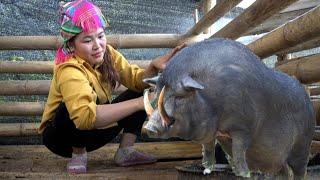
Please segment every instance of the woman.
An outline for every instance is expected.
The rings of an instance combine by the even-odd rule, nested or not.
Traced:
[[[153,156],[137,151],[133,148],[134,143],[138,134],[140,134],[142,125],[146,117],[144,110],[143,100],[141,91],[149,86],[142,82],[143,78],[156,75],[158,71],[163,70],[167,61],[178,51],[185,46],[178,46],[167,55],[159,57],[152,61],[147,69],[141,69],[134,65],[130,65],[124,57],[117,51],[107,44],[104,28],[108,25],[99,8],[94,5],[89,1],[85,0],[78,0],[61,5],[60,11],[61,21],[61,35],[64,39],[64,45],[58,49],[55,61],[54,73],[50,88],[49,94],[38,133],[42,133],[44,145],[54,153],[64,157],[72,157],[67,166],[67,171],[73,173],[82,173],[86,172],[87,159],[87,152],[95,150],[103,146],[114,138],[123,130],[123,134],[121,139],[119,148],[114,157],[115,163],[120,166],[127,166],[139,164],[152,163],[156,161]],[[115,99],[111,102],[111,93],[121,83],[129,89]]]

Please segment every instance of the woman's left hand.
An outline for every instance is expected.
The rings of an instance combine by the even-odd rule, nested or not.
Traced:
[[[150,65],[158,71],[160,71],[164,70],[168,61],[178,52],[185,47],[186,47],[186,44],[184,43],[180,45],[175,47],[175,48],[170,51],[171,52],[167,54],[162,56],[158,57],[152,61]]]

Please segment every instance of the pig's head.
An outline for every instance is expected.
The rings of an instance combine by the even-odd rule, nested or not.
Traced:
[[[156,98],[150,101],[156,101],[156,107],[152,107],[147,93],[145,93],[144,100],[146,111],[150,119],[144,127],[147,131],[149,137],[156,138],[162,138],[179,137],[186,140],[207,141],[215,136],[206,132],[214,132],[212,131],[206,131],[210,128],[214,127],[212,119],[209,118],[211,113],[209,107],[206,107],[206,101],[200,92],[204,89],[204,86],[189,76],[185,76],[180,78],[172,84],[164,80],[162,76],[158,78],[147,79],[143,80],[149,84],[156,83]]]

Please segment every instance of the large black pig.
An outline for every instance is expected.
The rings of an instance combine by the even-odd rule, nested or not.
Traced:
[[[144,127],[150,136],[160,138],[178,137],[198,142],[203,145],[203,157],[202,164],[205,168],[204,173],[209,173],[214,169],[215,161],[214,150],[216,138],[224,150],[231,158],[229,162],[232,166],[236,176],[249,177],[251,172],[261,172],[276,176],[281,175],[292,177],[292,172],[295,179],[301,179],[305,177],[310,147],[314,131],[315,119],[312,105],[304,88],[298,81],[285,74],[266,67],[256,55],[243,45],[235,41],[220,38],[205,41],[188,46],[175,55],[159,77],[156,86],[156,93],[159,100],[157,108],[151,112],[148,107],[151,107],[146,97],[145,106],[150,115],[148,123]],[[151,83],[151,79],[145,81]]]

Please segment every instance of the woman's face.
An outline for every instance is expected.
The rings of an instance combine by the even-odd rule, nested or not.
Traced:
[[[73,45],[74,45],[74,53],[87,62],[92,66],[99,64],[103,61],[103,57],[106,50],[106,37],[103,28],[98,28],[98,29],[90,31],[91,32],[82,32],[75,37]]]

